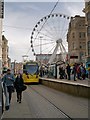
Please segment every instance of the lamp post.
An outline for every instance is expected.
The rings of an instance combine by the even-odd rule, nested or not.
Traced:
[[[41,63],[42,59],[41,56],[42,54],[42,38],[44,37],[40,36],[40,65],[42,62]]]

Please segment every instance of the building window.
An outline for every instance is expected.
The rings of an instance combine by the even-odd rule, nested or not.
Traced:
[[[81,38],[81,31],[79,34],[79,38]]]
[[[75,33],[72,33],[72,37],[75,38]]]
[[[87,16],[87,20],[90,20],[90,12],[89,12],[85,15]]]
[[[79,32],[79,38],[85,38],[85,32]]]
[[[87,34],[90,35],[90,26],[88,26],[87,29]]]
[[[80,47],[79,45],[80,49],[81,49],[85,50],[86,48],[86,43],[85,42],[81,42],[79,43]]]
[[[5,40],[4,42],[4,46],[6,44]]]
[[[84,55],[84,53],[82,52],[80,52],[80,60],[82,60]]]
[[[73,49],[75,49],[75,43],[73,41],[72,48]]]
[[[86,49],[86,43],[84,41],[82,44],[82,48],[85,49]]]
[[[87,45],[88,47],[88,55],[90,55],[90,42],[89,40],[87,44],[89,45]]]
[[[80,50],[82,48],[81,44],[80,46]]]

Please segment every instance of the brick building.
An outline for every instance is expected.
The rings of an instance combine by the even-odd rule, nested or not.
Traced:
[[[68,53],[69,61],[70,65],[72,63],[79,62],[77,63],[81,62],[85,63],[86,49],[86,31],[85,27],[86,29],[85,22],[85,17],[82,17],[78,15],[75,15],[77,16],[71,18],[71,20],[69,24],[69,27],[67,36],[68,48]]]

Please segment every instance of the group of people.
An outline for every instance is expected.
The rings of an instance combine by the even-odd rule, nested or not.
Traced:
[[[86,76],[87,77],[86,73],[86,69],[84,65],[82,64],[84,63],[77,64],[76,62],[73,66],[73,68],[71,68],[71,67],[68,63],[65,69],[63,67],[59,67],[59,71],[60,79],[66,79],[71,80],[71,74],[73,74],[73,78],[75,82],[76,80],[76,78],[80,80],[85,80]]]
[[[12,74],[10,69],[6,69],[8,70],[4,73],[3,74],[2,78],[1,79],[3,84],[3,88],[6,99],[5,105],[5,109],[8,110],[9,109],[12,96],[12,94],[15,90],[16,88],[17,98],[17,102],[21,103],[22,95],[22,88],[24,84],[22,76],[19,72],[16,77],[14,74]]]

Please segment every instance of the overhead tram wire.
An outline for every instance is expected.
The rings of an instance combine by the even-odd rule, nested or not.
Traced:
[[[46,19],[41,28],[38,32],[34,40],[35,40],[40,32],[47,21],[47,19]],[[51,11],[49,15],[51,15],[54,10],[56,7],[59,1],[60,0],[58,0]]]
[[[2,25],[4,26],[17,29],[22,29],[27,30],[25,29],[29,30],[32,28],[29,28],[19,27],[7,25]],[[60,0],[58,0],[51,11],[50,14],[50,16],[56,7],[59,1]],[[37,36],[39,34],[42,29],[44,25],[44,24],[48,21],[46,20],[39,31],[38,30]],[[27,55],[31,48],[30,46],[29,48],[26,55]]]
[[[38,32],[34,40],[36,39],[38,35],[41,31],[43,27],[47,21],[47,19],[46,19],[41,28]],[[51,15],[54,10],[59,2],[59,0],[58,0],[51,11],[49,15]],[[28,52],[29,52],[31,47],[30,47],[28,51],[27,53],[28,55]]]
[[[18,29],[22,29],[27,30],[25,29],[30,30],[31,28],[24,27],[20,27],[7,25],[3,25],[3,26],[13,28]]]

